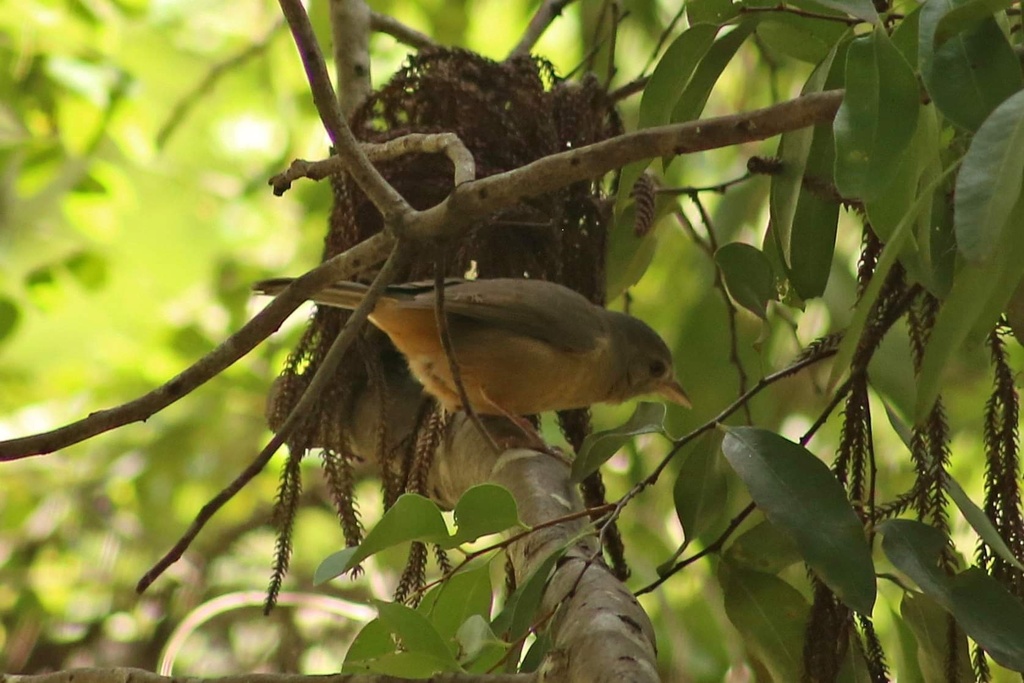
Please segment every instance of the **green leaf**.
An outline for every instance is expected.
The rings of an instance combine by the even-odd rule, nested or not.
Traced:
[[[719,451],[721,436],[717,431],[709,431],[695,441],[677,475],[673,491],[675,509],[685,535],[684,548],[692,541],[718,526],[725,516],[726,508],[724,504],[728,499],[728,484],[723,472]]]
[[[940,47],[952,37],[973,27],[982,20],[1007,9],[1013,5],[1013,0],[969,0],[946,13],[939,21],[935,29],[933,41],[936,47]]]
[[[1008,668],[1024,672],[1024,606],[997,581],[978,568],[972,568],[951,577],[939,569],[938,559],[948,540],[943,533],[932,527],[916,521],[897,519],[884,522],[878,529],[883,535],[882,549],[893,564],[915,581],[925,594],[951,613],[970,638],[983,647],[995,661]]]
[[[534,623],[536,613],[541,601],[546,584],[557,562],[565,555],[568,544],[552,553],[540,563],[530,575],[507,600],[503,610],[492,622],[493,630],[506,640],[512,641],[523,637]]]
[[[830,588],[848,605],[862,614],[871,615],[876,591],[873,563],[862,524],[851,506],[842,487],[825,464],[803,447],[767,430],[749,427],[725,427],[724,454],[746,485],[754,500],[772,524],[790,534],[807,563]]]
[[[446,640],[454,637],[460,626],[469,618],[475,615],[489,619],[492,602],[492,589],[489,563],[483,563],[477,566],[456,573],[439,586],[428,592],[417,608],[423,614],[427,616],[436,629]]]
[[[444,543],[445,547],[452,547],[475,540],[479,537],[504,531],[514,526],[524,526],[518,517],[517,505],[511,493],[503,487],[495,484],[480,484],[470,488],[459,499],[454,510],[454,516],[458,531]]]
[[[901,615],[912,632],[917,644],[917,658],[925,681],[949,680],[946,672],[948,656],[950,648],[949,613],[927,595],[913,593],[906,595],[901,602]],[[956,626],[954,636],[956,643],[958,680],[969,681],[975,679],[970,660],[970,648],[962,628]]]
[[[985,264],[990,263],[994,253],[1002,247],[1000,236],[1020,195],[1024,173],[1024,91],[1017,93],[998,106],[976,132],[964,158],[956,182],[954,210],[956,238],[959,251],[970,261]]]
[[[21,316],[20,309],[14,300],[6,297],[0,297],[0,341],[11,335],[18,325]]]
[[[739,536],[726,550],[724,554],[731,563],[756,571],[775,575],[803,559],[791,535],[782,531],[768,521],[764,520]]]
[[[878,531],[883,535],[882,546],[883,551],[890,561],[901,571],[909,577],[927,594],[944,606],[948,605],[947,577],[938,566],[943,549],[948,546],[948,540],[942,532],[935,528],[920,522],[903,519],[890,519],[878,526]]]
[[[880,24],[880,19],[874,4],[869,0],[816,0],[816,2],[829,8],[834,9],[872,24]],[[801,4],[798,0],[794,3],[799,6]]]
[[[424,615],[405,605],[398,603],[375,600],[372,602],[377,608],[380,620],[400,641],[404,651],[423,654],[447,663],[446,671],[457,671],[459,667],[450,648],[441,635]]]
[[[959,574],[953,579],[950,594],[953,614],[969,636],[985,649],[988,654],[999,664],[1014,671],[1024,672],[1024,605],[1001,584],[979,568],[971,568]]]
[[[919,87],[914,71],[895,47],[883,29],[876,29],[870,35],[853,40],[847,52],[845,76],[846,88],[843,101],[834,120],[836,153],[835,162],[835,185],[842,195],[868,201],[881,196],[891,182],[912,139],[918,121]]]
[[[1020,63],[998,23],[991,17],[983,18],[940,44],[935,41],[939,22],[951,11],[966,3],[955,0],[930,0],[924,4],[921,14],[918,52],[922,79],[932,100],[943,115],[956,125],[969,131],[975,131],[997,106],[1021,88],[1022,80]]]
[[[652,260],[658,245],[659,238],[657,225],[661,212],[656,209],[655,225],[646,234],[638,236],[635,232],[635,205],[631,202],[617,216],[608,236],[606,271],[606,290],[608,301],[616,298],[639,281],[646,271]],[[659,198],[656,207],[668,204]],[[630,188],[625,189],[627,196]]]
[[[470,615],[459,627],[455,636],[455,641],[458,647],[459,660],[463,662],[472,662],[473,666],[470,671],[485,673],[500,662],[510,646],[497,638],[491,629],[488,620],[478,614]]]
[[[700,61],[688,83],[684,87],[671,114],[670,122],[677,123],[695,120],[700,116],[714,87],[725,68],[731,61],[740,47],[754,30],[761,19],[760,15],[746,16],[728,33],[716,39]]]
[[[615,454],[623,445],[637,435],[652,433],[664,433],[664,421],[666,409],[662,403],[639,402],[632,416],[625,423],[618,427],[590,434],[585,439],[572,465],[572,481],[581,482]]]
[[[814,168],[825,167],[820,177],[831,175],[831,135],[828,126],[814,126],[783,134],[777,151],[782,170],[772,176],[770,202],[771,230],[788,272],[799,294],[824,289],[821,272],[826,279],[831,260],[831,247],[835,240],[835,220],[821,228],[821,219],[827,220],[822,200],[805,190],[805,177],[809,171],[809,163],[812,159]],[[838,44],[815,69],[800,94],[807,94],[823,90],[839,49]],[[795,260],[799,271],[795,276],[793,270]],[[838,206],[833,209],[838,217]]]
[[[757,248],[744,243],[734,242],[723,246],[715,252],[715,261],[720,269],[727,289],[731,297],[741,306],[761,318],[767,320],[767,302],[776,298],[774,276],[771,265],[766,256]]]
[[[344,573],[366,558],[389,547],[414,540],[444,544],[449,538],[446,524],[438,505],[418,494],[407,493],[402,495],[384,515],[359,546],[342,550],[329,556],[318,567],[314,575],[314,584],[318,585]]]
[[[972,501],[957,481],[950,477],[947,481],[947,492],[972,527],[997,556],[1023,572],[1024,567],[1014,555],[989,518],[980,507]]]
[[[672,42],[653,71],[642,95],[639,113],[639,128],[646,128],[663,125],[671,122],[671,114],[681,94],[685,91],[696,68],[711,46],[720,27],[714,24],[696,24],[685,31]]]
[[[368,670],[368,662],[378,659],[394,652],[395,646],[390,629],[378,618],[367,623],[354,638],[346,653],[342,669],[343,673]]]
[[[838,202],[826,196],[822,189],[830,184],[833,173],[835,152],[832,131],[828,125],[814,126],[813,140],[804,171],[806,181],[800,189],[791,229],[791,244],[789,256],[789,278],[800,297],[805,300],[819,296],[824,292],[830,275],[834,251],[839,210]]]
[[[762,17],[756,32],[762,43],[771,49],[789,57],[814,65],[818,64],[825,60],[848,29],[842,23],[823,19],[814,19],[786,13],[772,13]]]
[[[538,669],[551,649],[553,644],[549,630],[545,629],[541,633],[537,634],[536,639],[523,659],[519,671],[520,674],[533,673]]]
[[[727,562],[722,562],[719,571],[719,579],[722,589],[726,614],[743,638],[744,645],[767,669],[773,681],[800,681],[803,668],[803,643],[810,608],[799,591],[775,576],[732,566]]]

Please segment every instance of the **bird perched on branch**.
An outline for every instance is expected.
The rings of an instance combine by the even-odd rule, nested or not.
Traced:
[[[446,280],[444,306],[454,357],[469,401],[476,414],[517,416],[584,407],[597,403],[618,403],[643,394],[653,394],[689,408],[690,401],[674,376],[671,352],[663,340],[643,322],[631,316],[599,307],[571,289],[547,281],[520,279]],[[435,312],[435,289],[432,282],[388,286],[369,318],[407,359],[412,374],[449,412],[463,408],[441,339]],[[352,310],[360,303],[368,287],[344,281],[325,288],[311,297],[317,304]],[[255,292],[275,296],[293,281],[289,277],[257,282]]]

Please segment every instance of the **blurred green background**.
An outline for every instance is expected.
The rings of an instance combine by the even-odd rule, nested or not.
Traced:
[[[249,284],[264,277],[300,273],[318,260],[330,197],[327,185],[301,181],[282,198],[273,197],[265,181],[295,158],[321,158],[327,145],[291,40],[275,3],[233,0],[27,0],[4,3],[0,24],[0,439],[35,433],[135,397],[170,379],[239,327],[262,303],[249,297]],[[366,616],[365,600],[390,595],[402,558],[398,553],[373,560],[361,579],[312,588],[312,571],[344,542],[314,463],[309,464],[287,593],[269,619],[259,613],[274,543],[268,515],[276,489],[278,460],[220,512],[182,559],[141,598],[133,592],[136,581],[181,535],[202,505],[228,483],[270,437],[262,418],[264,397],[310,309],[302,309],[278,334],[228,371],[154,417],[56,453],[0,466],[0,669],[23,673],[99,664],[156,668],[162,657],[173,659],[173,673],[203,675],[279,670],[336,672],[348,641]],[[694,411],[670,413],[669,427],[678,435],[712,417],[738,395],[738,373],[730,359],[729,324],[712,261],[670,215],[646,245],[653,261],[631,293],[631,311],[657,328],[674,346]],[[655,623],[667,680],[742,681],[752,676],[742,644],[725,615],[711,560],[689,567],[642,601]],[[741,310],[737,316],[738,348],[749,383],[793,359],[801,345],[842,326],[851,311],[860,226],[851,220],[841,224],[836,259],[825,297],[797,307],[774,306],[770,325]],[[535,7],[531,2],[398,0],[370,4],[446,44],[464,46],[500,60],[516,42]],[[794,96],[813,65],[792,56],[746,44],[712,95],[705,116],[747,110]],[[621,520],[635,588],[647,584],[683,540],[672,502],[672,475],[629,506]],[[954,434],[953,473],[977,500],[981,485],[979,429],[988,382],[984,351],[972,347],[957,360],[955,393],[946,398]],[[825,367],[775,385],[751,402],[754,423],[798,438],[825,405]],[[677,8],[671,2],[623,1],[613,87],[640,75]],[[703,194],[720,242],[760,243],[767,220],[767,178],[758,178],[723,195]],[[572,4],[535,48],[564,74],[574,70],[593,44],[601,2]],[[675,162],[666,176],[679,185],[708,186],[743,175],[748,157],[774,153],[775,141],[692,156]],[[646,475],[666,449],[659,440],[640,438],[605,467],[610,498]],[[894,405],[912,405],[912,379],[905,347],[893,341],[876,360],[878,381]],[[884,490],[898,493],[910,483],[907,453],[890,429],[875,425]],[[380,34],[372,39],[374,83],[386,81],[409,50]],[[734,476],[708,531],[719,529],[750,500]],[[368,526],[380,513],[380,492],[369,467],[360,490],[360,512]],[[627,237],[611,246],[609,278],[627,278],[636,246]],[[887,620],[900,595],[884,582],[876,617],[887,643],[900,640]],[[835,416],[810,446],[829,460],[835,444]],[[597,427],[613,425],[629,415],[627,406],[595,410]],[[309,11],[322,38],[328,37],[326,0],[312,0]],[[963,552],[970,553],[975,539],[956,515],[952,522]],[[638,96],[622,103],[627,128],[635,123]],[[692,202],[677,204],[692,222],[701,222]],[[594,69],[605,77],[604,42]],[[212,71],[220,76],[197,93]]]

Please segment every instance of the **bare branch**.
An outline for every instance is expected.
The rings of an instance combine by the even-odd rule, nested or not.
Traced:
[[[375,162],[387,160],[411,153],[444,153],[452,162],[454,169],[453,181],[455,186],[476,179],[475,159],[455,133],[442,133],[440,134],[410,134],[382,143],[362,143],[361,148],[371,162]],[[288,170],[271,178],[269,184],[273,186],[275,195],[282,196],[296,179],[306,177],[317,181],[346,170],[345,161],[337,155],[325,159],[312,162],[300,159],[294,160]]]
[[[427,35],[400,22],[388,15],[376,12],[371,12],[370,19],[370,26],[373,31],[390,35],[402,44],[419,49],[434,47],[438,45],[434,40]]]
[[[234,363],[274,332],[295,309],[314,293],[339,280],[349,277],[377,264],[395,243],[391,238],[382,233],[327,261],[299,278],[250,321],[211,352],[162,386],[134,400],[116,407],[92,413],[87,417],[49,432],[0,442],[0,462],[49,453],[133,422],[144,421],[159,411],[183,397]]]
[[[563,10],[573,0],[543,0],[536,13],[532,18],[519,42],[508,55],[509,58],[528,54],[551,23],[560,15]]]
[[[371,93],[369,39],[371,27],[371,11],[364,0],[331,0],[329,4],[333,44],[333,50],[341,109],[346,119],[368,98]]]
[[[394,230],[401,227],[403,218],[413,210],[396,190],[387,183],[362,152],[347,123],[333,89],[323,56],[318,45],[306,12],[300,0],[278,0],[290,27],[307,75],[316,108],[339,156],[345,160],[347,170],[358,185],[381,213],[388,228]]]

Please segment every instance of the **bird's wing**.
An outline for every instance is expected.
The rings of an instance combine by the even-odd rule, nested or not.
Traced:
[[[458,282],[445,287],[445,309],[447,314],[512,332],[542,341],[562,350],[574,352],[592,351],[608,337],[607,325],[603,311],[576,292],[562,286],[538,280],[506,279],[502,278]],[[410,300],[402,301],[401,305],[420,308],[434,305],[434,290],[418,293]]]

